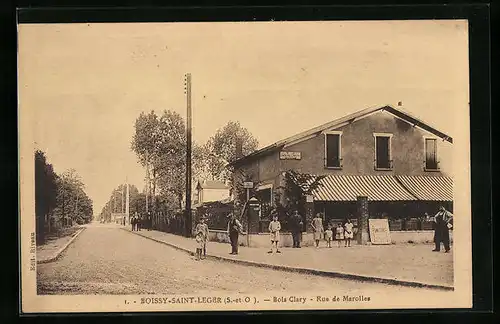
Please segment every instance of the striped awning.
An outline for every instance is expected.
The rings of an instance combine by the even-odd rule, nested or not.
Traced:
[[[315,201],[356,201],[358,196],[367,196],[369,201],[412,201],[417,199],[400,184],[394,176],[378,176],[344,175],[328,175],[319,181],[320,185],[312,192]]]
[[[398,175],[397,178],[405,188],[420,200],[433,201],[453,201],[453,180],[451,177],[437,176],[414,176]]]

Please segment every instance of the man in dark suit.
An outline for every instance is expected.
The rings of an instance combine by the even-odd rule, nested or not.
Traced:
[[[450,250],[450,242],[449,231],[452,226],[452,219],[453,215],[442,206],[441,206],[438,213],[434,217],[435,228],[435,232],[434,237],[435,247],[434,252],[440,252],[441,242],[443,242],[445,249],[445,253],[448,253]]]
[[[242,231],[242,226],[234,214],[235,213],[230,213],[228,217],[229,217],[228,228],[227,230],[229,235],[230,240],[232,249],[230,254],[234,255],[238,254],[238,239],[239,235]]]
[[[290,219],[290,229],[292,234],[293,244],[293,248],[300,248],[301,236],[303,229],[303,222],[302,217],[296,209]]]

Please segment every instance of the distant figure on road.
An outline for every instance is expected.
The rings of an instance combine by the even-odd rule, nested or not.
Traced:
[[[273,213],[273,219],[270,223],[269,226],[269,230],[271,238],[271,250],[267,253],[273,253],[273,248],[275,247],[276,249],[276,253],[281,253],[281,251],[279,251],[279,240],[281,225],[279,221],[278,222],[278,217],[277,213]]]
[[[152,219],[151,214],[149,211],[147,215],[146,226],[148,231],[150,231],[152,228]]]
[[[302,217],[296,209],[290,220],[291,230],[293,242],[293,248],[300,248],[301,235],[303,230],[303,224]]]
[[[209,230],[208,226],[205,222],[205,216],[202,216],[199,221],[199,222],[196,227],[195,231],[196,235],[201,234],[202,241],[200,246],[201,246],[204,258],[205,256],[206,258],[206,245],[208,241],[209,237]]]
[[[431,251],[440,252],[441,242],[443,242],[445,249],[445,253],[448,253],[450,250],[450,242],[449,231],[452,226],[452,221],[453,215],[442,206],[441,206],[438,213],[434,216],[435,228],[435,233],[434,235],[435,249]]]
[[[315,218],[313,218],[311,225],[313,232],[316,248],[319,248],[319,243],[322,237],[322,235],[324,231],[323,224],[323,220],[320,213],[317,213]]]
[[[239,235],[242,231],[242,227],[241,223],[237,220],[235,215],[233,214],[235,213],[230,213],[228,216],[230,220],[229,219],[228,226],[228,232],[230,239],[232,250],[230,254],[234,255],[238,254],[238,239]]]

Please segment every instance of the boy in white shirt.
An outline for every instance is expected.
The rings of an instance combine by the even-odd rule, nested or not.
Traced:
[[[281,253],[279,250],[278,246],[279,238],[279,232],[281,228],[280,222],[278,221],[278,217],[275,213],[273,216],[273,220],[270,222],[269,227],[270,234],[271,238],[271,250],[267,253],[273,253],[273,248],[276,247],[276,253]]]

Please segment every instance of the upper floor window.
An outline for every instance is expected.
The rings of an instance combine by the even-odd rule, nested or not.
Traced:
[[[375,169],[387,170],[391,170],[393,166],[392,161],[391,144],[392,134],[378,133],[374,133],[375,141]]]
[[[425,169],[428,170],[438,170],[437,149],[437,140],[434,138],[425,138]]]
[[[341,138],[342,132],[329,132],[325,134],[325,166],[328,168],[342,168],[341,145]]]

